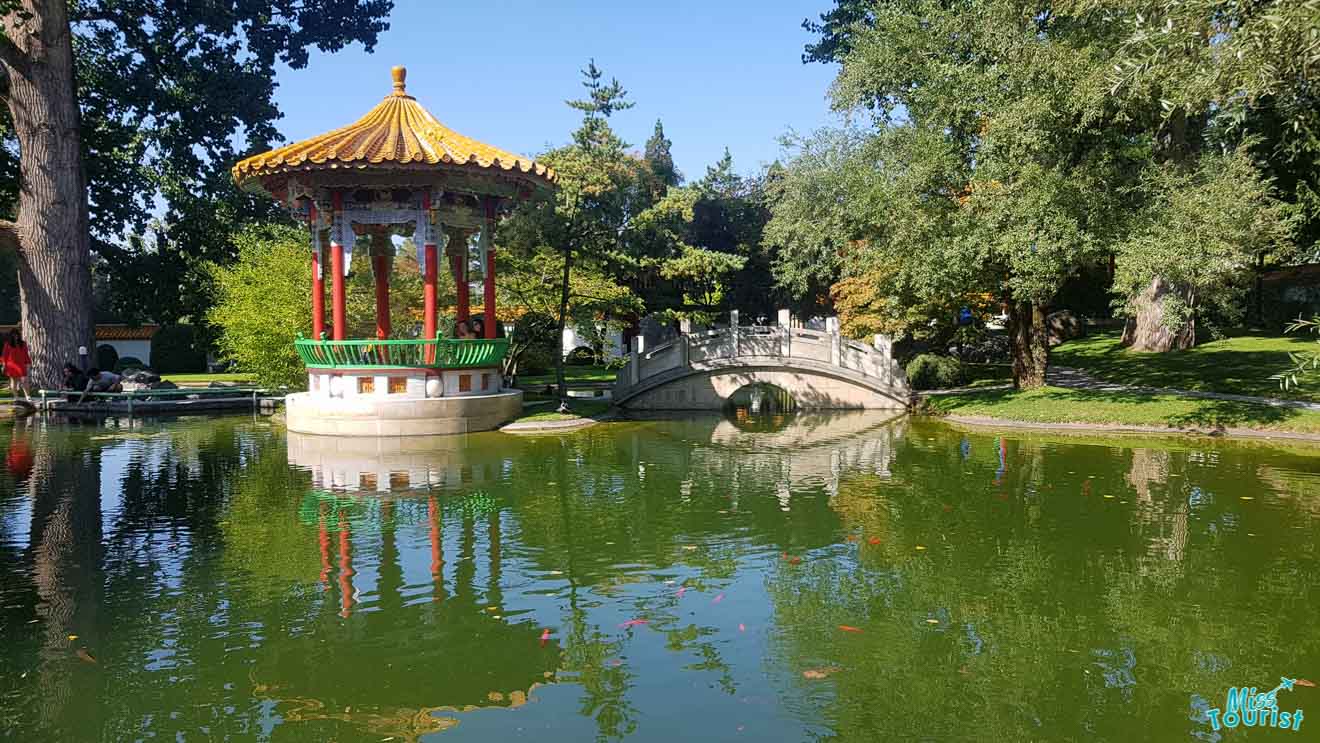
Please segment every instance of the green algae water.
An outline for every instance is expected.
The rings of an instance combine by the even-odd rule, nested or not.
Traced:
[[[438,741],[1315,740],[1320,726],[1320,688],[1299,684],[1278,694],[1278,709],[1306,712],[1298,731],[1211,725],[1230,687],[1274,688],[1281,677],[1320,681],[1320,458],[1314,449],[1192,440],[1105,440],[967,432],[921,419],[777,414],[770,418],[721,417],[612,423],[564,436],[521,438],[495,433],[428,441],[350,441],[296,436],[267,421],[241,418],[86,426],[22,423],[6,429],[7,471],[0,478],[0,736],[24,741],[234,740],[313,741]]]

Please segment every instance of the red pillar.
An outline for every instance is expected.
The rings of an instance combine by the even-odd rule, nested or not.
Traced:
[[[312,284],[312,295],[311,299],[312,311],[312,339],[321,340],[324,331],[324,287],[323,268],[321,264],[320,246],[319,239],[314,239],[311,260]],[[316,230],[317,214],[315,204],[310,207],[309,229]]]
[[[424,263],[422,267],[424,279],[423,294],[424,301],[423,338],[434,341],[437,333],[437,297],[438,255],[437,246],[433,241],[433,229],[427,229],[427,240],[423,246],[423,259]],[[431,203],[430,194],[426,193],[423,197],[423,208],[426,218],[430,218]]]
[[[495,202],[489,198],[486,202],[486,219],[483,229],[487,231],[483,237],[483,241],[486,247],[486,265],[483,272],[484,276],[483,286],[484,332],[485,337],[489,339],[496,338],[496,320],[495,249],[493,241],[493,233],[495,222]]]
[[[389,280],[390,260],[388,255],[372,255],[373,269],[375,280],[376,334],[377,339],[388,339],[391,332],[389,298]]]
[[[355,571],[352,566],[352,557],[349,524],[342,511],[338,514],[339,522],[339,564],[340,570],[338,579],[341,603],[341,616],[348,617],[351,613],[354,589],[352,577]]]
[[[344,255],[343,247],[340,243],[332,241],[331,246],[332,292],[332,314],[333,340],[344,340],[346,336],[345,295],[345,278]],[[337,190],[333,195],[334,220],[338,221],[342,219],[342,196]],[[338,236],[332,229],[332,240]],[[343,225],[343,229],[351,229],[350,225]]]

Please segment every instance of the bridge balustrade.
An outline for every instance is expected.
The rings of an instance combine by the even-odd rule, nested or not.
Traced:
[[[623,399],[644,383],[662,377],[670,378],[694,371],[735,367],[742,363],[752,366],[761,365],[775,359],[792,359],[826,367],[836,367],[887,387],[906,388],[905,377],[892,358],[890,338],[877,335],[872,345],[842,337],[837,318],[828,318],[825,331],[791,326],[785,311],[780,311],[780,324],[744,326],[737,325],[737,313],[731,313],[730,326],[684,333],[651,349],[646,349],[643,338],[635,338],[627,367],[621,371],[615,384],[614,399]]]

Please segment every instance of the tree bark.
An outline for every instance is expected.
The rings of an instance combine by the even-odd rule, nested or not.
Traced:
[[[567,311],[570,297],[570,283],[572,256],[572,250],[569,246],[563,251],[564,263],[561,280],[561,291],[557,321],[557,334],[554,342],[555,346],[556,372],[557,393],[562,404],[566,405],[567,401],[564,361],[564,355],[562,350]]]
[[[1038,303],[1025,303],[1009,302],[1009,329],[1012,342],[1012,366],[1014,386],[1019,389],[1039,388],[1045,386],[1049,352],[1048,338],[1045,323],[1045,307]]]
[[[0,59],[8,78],[7,104],[20,148],[20,188],[17,220],[9,230],[0,224],[0,231],[18,242],[18,273],[21,302],[21,321],[33,362],[30,379],[35,387],[57,387],[63,362],[76,359],[78,346],[93,346],[88,205],[80,139],[80,119],[74,83],[74,65],[67,0],[21,0],[22,13],[12,12],[0,19],[6,38],[0,42]]]
[[[1195,322],[1194,317],[1175,330],[1170,330],[1165,324],[1164,298],[1175,293],[1176,289],[1157,276],[1147,288],[1133,301],[1135,312],[1128,317],[1121,340],[1122,344],[1136,351],[1161,352],[1191,348],[1195,342]],[[1184,300],[1190,304],[1192,298],[1184,296]]]

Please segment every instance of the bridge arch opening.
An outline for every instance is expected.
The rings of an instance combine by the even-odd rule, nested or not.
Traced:
[[[724,410],[736,427],[745,430],[776,430],[787,424],[794,416],[798,407],[796,400],[788,390],[773,384],[758,382],[742,386],[727,398]]]

